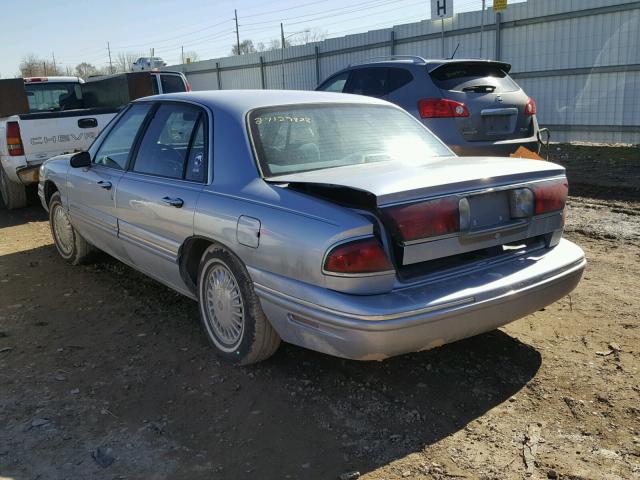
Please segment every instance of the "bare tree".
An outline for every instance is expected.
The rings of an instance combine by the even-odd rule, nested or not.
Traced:
[[[132,64],[142,55],[138,54],[129,52],[120,52],[115,55],[114,65],[114,73],[124,72],[128,72],[132,71]]]
[[[57,65],[55,67],[52,61],[46,60],[38,57],[34,54],[29,54],[23,58],[19,66],[20,71],[19,75],[23,77],[38,76],[51,76],[62,75],[63,73]]]
[[[192,51],[185,51],[184,54],[184,62],[188,63],[193,62],[199,61],[201,59],[200,58],[199,54],[195,51],[191,50]]]
[[[236,55],[241,54],[239,55],[254,53],[257,51],[253,44],[253,40],[248,39],[241,42],[239,46],[239,52],[237,45],[234,44],[232,47],[231,54]]]
[[[75,67],[75,74],[79,77],[85,79],[92,75],[98,74],[98,69],[93,65],[87,62],[82,62]]]
[[[327,31],[320,28],[315,28],[311,29],[308,29],[292,38],[295,44],[303,44],[321,41],[325,40],[327,37]]]

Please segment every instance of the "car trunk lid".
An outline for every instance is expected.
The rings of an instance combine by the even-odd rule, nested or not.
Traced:
[[[541,184],[548,180],[566,182],[563,167],[544,161],[504,158],[470,157],[441,157],[419,164],[391,161],[303,172],[268,178],[269,181],[343,205],[375,212],[384,226],[392,245],[396,266],[402,267],[542,236],[561,230],[563,222],[561,210],[548,215],[521,217],[513,213],[513,197],[521,190],[530,190],[534,184]],[[393,212],[399,208],[419,208],[423,203],[445,201],[454,211],[456,227],[450,232],[435,225],[439,221],[418,217],[417,222],[427,223],[424,231],[437,232],[407,239],[403,233],[402,216]],[[437,205],[440,210],[448,205]]]

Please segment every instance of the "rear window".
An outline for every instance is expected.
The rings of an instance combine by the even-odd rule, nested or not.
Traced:
[[[48,83],[37,83],[25,84],[30,113],[57,111],[83,108],[80,84],[76,82],[62,82]]]
[[[446,90],[483,93],[490,92],[500,93],[519,90],[518,86],[505,71],[501,69],[499,65],[489,64],[467,63],[452,63],[441,67],[431,73],[431,77],[438,88]]]
[[[173,75],[161,74],[160,79],[163,93],[167,93],[186,92],[186,86],[184,81],[180,75]]]
[[[249,116],[249,127],[263,175],[267,177],[305,171],[387,161],[396,161],[405,164],[421,163],[435,157],[452,155],[449,149],[409,114],[399,109],[382,105],[330,104],[326,105],[301,105],[276,107],[253,110]]]

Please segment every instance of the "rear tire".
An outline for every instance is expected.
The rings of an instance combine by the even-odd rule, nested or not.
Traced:
[[[25,207],[27,204],[27,196],[26,187],[22,184],[14,182],[9,179],[1,165],[0,166],[0,191],[5,207],[10,210]]]
[[[277,333],[265,316],[253,287],[253,283],[244,265],[230,251],[218,246],[211,246],[204,252],[199,267],[197,289],[200,314],[203,327],[208,339],[218,355],[231,363],[245,365],[259,362],[272,356],[278,348],[281,340]]]
[[[75,265],[86,263],[94,252],[94,247],[85,240],[76,230],[71,223],[68,213],[62,204],[59,192],[55,192],[51,197],[49,203],[49,222],[54,243],[61,257],[69,263]]]

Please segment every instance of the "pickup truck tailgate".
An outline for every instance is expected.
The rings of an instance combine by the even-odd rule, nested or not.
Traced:
[[[40,162],[57,155],[79,151],[86,150],[101,131],[117,113],[117,109],[102,109],[93,109],[73,110],[58,112],[45,112],[19,115],[20,132],[27,162]]]

